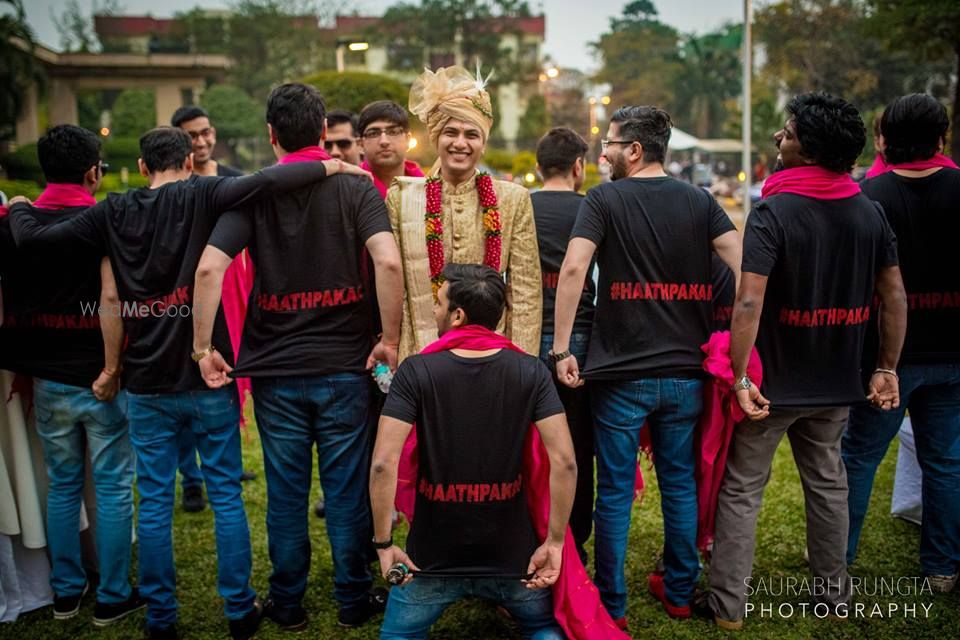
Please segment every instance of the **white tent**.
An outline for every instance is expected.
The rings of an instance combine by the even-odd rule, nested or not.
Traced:
[[[668,146],[670,150],[678,151],[694,149],[699,147],[700,143],[699,139],[691,135],[676,127],[672,127],[670,140]]]

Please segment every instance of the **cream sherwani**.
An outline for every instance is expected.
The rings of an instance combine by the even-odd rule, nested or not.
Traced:
[[[542,285],[539,256],[531,200],[525,187],[494,179],[502,228],[501,272],[505,274],[508,306],[497,330],[533,356],[539,354],[542,311]],[[402,255],[406,293],[404,305],[399,356],[402,360],[438,338],[433,309],[433,302],[426,245],[425,220],[426,195],[424,178],[399,177],[391,184],[386,201],[394,234]],[[442,211],[445,263],[483,263],[485,243],[482,215],[475,181],[471,179],[456,187],[444,180],[442,191]]]

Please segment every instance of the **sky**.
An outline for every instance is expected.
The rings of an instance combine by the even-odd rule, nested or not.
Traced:
[[[610,18],[620,15],[628,0],[528,0],[531,10],[537,13],[541,11],[546,15],[546,40],[544,50],[558,65],[589,71],[595,70],[598,64],[591,54],[588,44],[598,39],[600,34],[608,29]],[[654,0],[663,21],[674,26],[683,32],[706,32],[726,23],[742,21],[742,0]],[[178,11],[185,11],[195,6],[207,8],[229,8],[230,0],[119,0],[125,14],[170,17]],[[66,6],[66,0],[25,0],[27,18],[40,42],[55,49],[59,49],[59,39],[52,17]],[[397,0],[353,0],[345,4],[362,15],[379,15]],[[91,9],[96,0],[79,0],[81,7]]]

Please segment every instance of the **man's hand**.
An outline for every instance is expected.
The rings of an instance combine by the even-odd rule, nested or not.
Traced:
[[[381,339],[373,348],[366,362],[366,369],[370,370],[374,368],[376,362],[383,362],[387,364],[391,372],[395,372],[398,365],[398,345],[388,344]]]
[[[532,578],[523,582],[528,589],[542,589],[553,585],[558,578],[562,564],[562,557],[563,545],[551,543],[547,541],[536,549],[532,555],[526,572],[534,574]]]
[[[93,383],[91,388],[93,393],[97,400],[104,402],[112,401],[116,396],[119,390],[120,381],[119,372],[109,372],[104,368]]]
[[[228,365],[219,351],[213,351],[198,362],[201,374],[208,387],[213,389],[220,388],[232,382],[228,374],[232,372],[233,368]]]
[[[339,173],[347,175],[358,175],[366,177],[372,181],[373,174],[355,165],[336,159],[323,161],[327,176],[331,176]]]
[[[572,388],[576,388],[581,386],[586,382],[579,376],[579,365],[575,355],[571,355],[566,358],[556,363],[556,374],[559,381],[566,386]]]
[[[882,410],[891,410],[899,407],[899,381],[897,377],[888,372],[876,371],[872,376],[869,383],[869,393],[867,398],[873,405]]]
[[[419,567],[417,567],[405,552],[397,546],[394,545],[386,549],[377,549],[381,568],[381,575],[385,579],[390,568],[399,563],[403,563],[412,571],[419,571]],[[400,586],[404,586],[414,579],[413,575],[408,573]]]
[[[769,416],[770,401],[760,394],[759,388],[755,385],[751,384],[748,389],[738,389],[736,392],[736,398],[741,408],[750,420],[756,421],[761,420]]]
[[[10,199],[7,204],[8,207],[12,207],[14,205],[23,203],[24,204],[32,205],[32,201],[24,196],[19,195]]]

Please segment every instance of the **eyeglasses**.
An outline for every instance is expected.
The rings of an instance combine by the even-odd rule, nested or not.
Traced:
[[[634,140],[615,140],[601,139],[601,149],[604,150],[611,144],[631,144],[638,141]]]
[[[406,129],[400,126],[395,126],[384,129],[376,128],[366,129],[361,136],[366,140],[372,141],[377,140],[384,134],[389,138],[395,139],[398,138],[406,133]]]
[[[324,140],[323,146],[326,151],[331,151],[335,144],[341,151],[345,151],[351,148],[355,142],[355,140],[351,138],[344,138],[346,139],[332,140]]]
[[[107,163],[101,161],[98,165],[101,175],[105,175],[109,170],[111,166]]]

